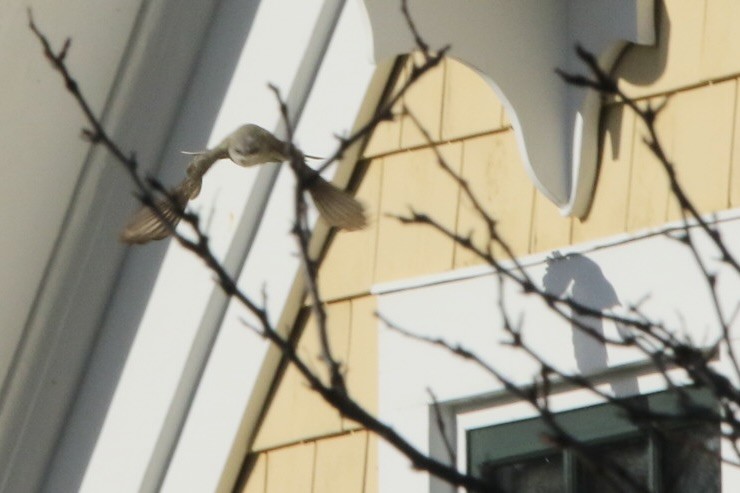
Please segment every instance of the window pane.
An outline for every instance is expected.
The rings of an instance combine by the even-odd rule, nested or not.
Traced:
[[[719,432],[717,426],[698,426],[686,429],[676,430],[668,435],[664,441],[666,453],[664,455],[663,466],[664,474],[663,478],[664,492],[669,493],[691,493],[698,492],[707,493],[720,492],[721,468],[719,452],[720,445]]]
[[[563,474],[563,462],[561,453],[520,461],[512,464],[496,465],[484,462],[481,466],[481,475],[504,491],[514,493],[560,493],[564,491]]]
[[[581,472],[579,480],[579,491],[611,493],[640,491],[641,488],[647,491],[649,478],[648,467],[649,467],[648,440],[644,437],[637,437],[632,439],[613,442],[593,448],[588,459],[579,461]]]
[[[543,440],[551,431],[541,417],[469,430],[467,434],[468,468],[495,482],[505,492],[561,492],[567,488],[582,493],[600,493],[650,491],[657,493],[718,493],[720,489],[719,426],[700,426],[686,419],[669,419],[657,423],[659,428],[648,434],[630,420],[621,405],[611,403],[559,413],[554,417],[559,426],[582,444],[592,444],[586,457],[567,456],[572,467],[563,468],[563,461],[549,440]],[[688,389],[685,393],[663,392],[630,399],[633,406],[642,406],[647,411],[667,416],[685,417],[686,404],[682,402],[687,394],[691,399],[690,410],[711,410],[716,407],[712,394],[705,390]],[[612,463],[616,468],[603,468]]]

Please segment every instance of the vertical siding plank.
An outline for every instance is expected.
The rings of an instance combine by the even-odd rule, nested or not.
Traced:
[[[309,388],[307,383],[295,368],[291,365],[286,370],[268,410],[264,421],[256,438],[253,450],[258,451],[307,439],[340,432],[342,427],[342,419],[338,411],[331,407],[316,393]],[[346,361],[348,356],[350,321],[350,301],[327,304],[327,319],[330,341],[335,357],[341,361]],[[300,341],[298,352],[315,371],[326,380],[326,368],[320,357],[320,350],[317,329],[312,317],[308,322]]]
[[[702,76],[709,78],[722,77],[740,71],[740,31],[737,27],[740,23],[740,3],[736,0],[707,0],[704,34],[704,42],[702,48]]]
[[[315,442],[310,442],[279,449],[268,452],[267,467],[266,493],[308,493],[312,491],[315,457]]]
[[[600,162],[600,167],[590,212],[584,220],[574,219],[573,224],[573,244],[624,232],[626,228],[627,206],[630,182],[630,169],[632,158],[635,114],[621,105],[608,108],[606,116],[606,130]]]
[[[367,449],[366,456],[363,493],[377,493],[379,489],[378,482],[378,439],[376,435],[368,433]]]
[[[512,125],[511,119],[509,115],[509,112],[507,111],[505,106],[502,106],[501,120],[501,124],[502,128],[505,128],[513,126]],[[504,104],[502,101],[502,105]]]
[[[444,88],[444,98],[442,128],[442,139],[452,139],[481,133],[501,128],[502,124],[502,105],[493,89],[483,77],[472,69],[453,59],[447,59],[446,64],[446,72]]]
[[[496,219],[498,226],[498,232],[517,255],[528,254],[532,200],[534,189],[527,175],[521,160],[513,132],[507,132],[472,139],[464,140],[462,176],[471,188],[474,196],[492,217]],[[474,209],[469,199],[462,195],[459,206],[457,226],[457,233],[465,236],[472,233],[471,239],[477,247],[484,248],[490,240],[484,223]],[[457,244],[455,250],[455,268],[480,263],[479,259]],[[493,251],[499,257],[503,254],[503,250],[496,244]]]
[[[418,119],[434,141],[439,141],[441,134],[441,127],[444,81],[444,66],[446,62],[444,61],[437,66],[424,74],[406,94],[404,98],[404,104],[411,113]],[[409,117],[405,116],[401,120],[401,148],[408,148],[427,144],[428,142],[424,136]],[[409,59],[411,64],[414,59],[417,64],[421,63],[421,54],[415,53]]]
[[[658,39],[655,46],[634,46],[620,65],[616,74],[620,79],[620,84],[627,94],[633,97],[639,97],[671,90],[697,82],[702,79],[701,69],[702,47],[704,40],[704,30],[705,0],[677,0],[673,1],[655,1],[659,9],[658,17],[659,25],[657,31]]]
[[[349,350],[346,362],[347,369],[346,376],[347,387],[351,396],[366,409],[373,413],[378,412],[378,321],[375,315],[377,303],[373,295],[360,298],[356,298],[351,301],[352,312],[351,317],[351,329]],[[357,424],[343,417],[343,429],[359,428]]]
[[[540,193],[536,192],[534,197],[534,201],[532,219],[532,228],[530,238],[530,249],[532,253],[540,252],[564,247],[571,244],[572,219],[567,217],[563,217],[556,206],[549,200]]]
[[[697,208],[703,212],[711,212],[725,209],[729,203],[727,186],[730,175],[733,124],[735,107],[736,81],[730,81],[681,93],[671,101],[674,124],[674,150],[673,155],[679,182]],[[672,198],[669,202],[668,220],[680,220],[680,212],[676,201]]]
[[[367,432],[359,432],[337,437],[323,439],[317,442],[313,489],[313,493],[362,493],[367,451]]]
[[[380,193],[382,173],[382,159],[371,162],[359,188],[356,196],[367,208],[369,225],[364,230],[356,231],[338,231],[322,263],[319,273],[319,286],[325,300],[330,300],[368,292],[372,284],[375,264],[379,215]]]
[[[258,458],[252,470],[245,486],[241,493],[266,493],[267,460],[267,453],[263,453],[258,455]]]
[[[400,110],[394,112],[395,118],[390,121],[384,121],[378,124],[369,139],[363,153],[363,158],[369,158],[395,151],[401,148],[401,117],[399,116]]]
[[[733,137],[732,156],[731,173],[729,183],[729,193],[730,207],[736,207],[740,206],[740,123],[738,119],[740,116],[740,81],[736,80],[735,108],[733,120]]]
[[[448,270],[452,267],[454,244],[439,233],[424,225],[405,225],[387,214],[407,216],[411,207],[434,218],[454,231],[458,197],[458,186],[448,175],[441,170],[432,149],[421,149],[384,158],[381,200],[381,215],[379,226],[377,260],[375,282],[381,282]],[[462,144],[443,145],[439,149],[456,172],[460,170]]]
[[[392,121],[384,121],[377,125],[374,131],[370,136],[366,145],[363,151],[363,157],[368,158],[396,151],[401,149],[401,136],[402,106],[403,102],[399,101],[392,110],[395,117]],[[407,79],[407,68],[404,68],[399,75],[391,94],[395,95]]]
[[[666,222],[669,196],[669,187],[665,172],[655,156],[644,142],[647,135],[647,131],[641,122],[636,122],[633,147],[633,153],[627,223],[628,230],[632,231]],[[658,117],[656,125],[658,135],[666,152],[669,156],[673,156],[673,119],[671,101]]]

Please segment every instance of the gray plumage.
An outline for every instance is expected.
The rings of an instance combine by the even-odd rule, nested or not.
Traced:
[[[228,158],[238,165],[248,167],[273,162],[281,162],[289,159],[290,146],[274,136],[268,131],[256,125],[248,124],[239,128],[227,137],[217,146],[202,153],[196,154],[187,169],[187,176],[179,185],[171,190],[170,194],[179,208],[184,208],[190,200],[196,198],[200,191],[203,177],[216,161]],[[304,163],[300,173],[319,212],[329,225],[348,230],[356,230],[365,227],[367,223],[363,205],[352,196],[327,181]],[[141,244],[166,238],[179,221],[180,217],[172,200],[165,197],[155,203],[159,215],[147,206],[142,207],[128,221],[120,236],[122,242],[133,244]]]

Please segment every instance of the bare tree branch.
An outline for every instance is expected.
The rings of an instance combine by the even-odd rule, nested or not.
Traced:
[[[740,276],[740,265],[714,224],[705,219],[680,184],[675,168],[658,136],[655,124],[663,106],[643,108],[621,90],[617,82],[599,67],[595,57],[579,46],[576,51],[589,70],[588,76],[556,70],[565,82],[613,97],[636,113],[647,129],[645,140],[668,178],[670,189],[680,208],[683,220],[682,226],[665,231],[690,250],[711,299],[720,334],[709,348],[697,346],[677,329],[647,315],[639,302],[629,306],[625,315],[587,306],[570,296],[557,296],[540,287],[517,257],[516,253],[499,233],[496,218],[489,213],[468,184],[444,159],[430,135],[413,113],[402,107],[424,136],[440,168],[455,182],[484,226],[488,242],[478,247],[469,236],[462,235],[421,211],[412,210],[407,216],[394,216],[404,224],[428,226],[492,267],[498,275],[500,328],[508,337],[507,346],[527,356],[540,370],[529,385],[516,384],[482,356],[472,350],[437,337],[411,332],[378,315],[391,331],[425,344],[431,344],[482,369],[516,398],[531,405],[550,431],[546,439],[555,447],[572,450],[584,464],[605,475],[617,489],[627,486],[630,491],[647,491],[627,470],[610,460],[594,456],[592,445],[582,442],[562,427],[550,406],[554,380],[591,392],[603,401],[619,406],[633,423],[645,430],[660,430],[659,424],[680,418],[722,427],[720,434],[740,456],[740,390],[732,380],[711,364],[722,348],[728,353],[735,381],[740,380],[740,366],[733,347],[731,329],[736,313],[728,315],[721,304],[717,279],[694,239],[695,230],[709,238],[720,254],[720,260]],[[296,178],[293,229],[311,310],[317,325],[322,362],[328,370],[328,381],[297,354],[296,342],[280,335],[268,319],[265,291],[261,303],[247,296],[214,255],[197,215],[186,211],[178,197],[155,179],[141,177],[135,155],[124,152],[110,136],[84,96],[64,61],[72,44],[68,38],[57,52],[36,25],[29,9],[29,27],[41,44],[44,56],[61,77],[66,88],[84,114],[88,126],[81,133],[90,143],[102,146],[127,171],[136,189],[137,197],[167,225],[176,241],[199,258],[214,274],[221,289],[244,306],[258,321],[244,325],[276,346],[316,393],[345,417],[354,420],[390,444],[410,461],[412,466],[468,491],[497,492],[502,488],[471,473],[466,474],[456,469],[456,451],[447,436],[440,403],[430,387],[431,404],[451,465],[445,464],[420,451],[401,435],[354,400],[347,386],[342,364],[332,350],[325,306],[318,284],[319,261],[310,255],[311,232],[305,195],[321,172],[344,155],[349,147],[367,138],[380,123],[394,118],[393,110],[419,79],[442,62],[449,46],[433,52],[413,21],[406,0],[401,0],[401,11],[424,61],[412,65],[407,78],[377,109],[371,119],[347,138],[340,139],[336,150],[315,170],[307,170],[304,153],[294,144],[294,133],[286,104],[276,86],[271,86],[287,130],[284,154]],[[504,282],[513,282],[523,295],[538,299],[559,318],[603,345],[635,348],[665,380],[665,386],[680,399],[684,406],[680,416],[657,412],[602,391],[591,376],[567,373],[548,364],[545,356],[526,343],[520,323],[514,323],[505,305]],[[696,405],[670,372],[680,368],[694,385],[711,390],[721,412]],[[194,240],[181,235],[157,206],[154,198],[164,196],[175,211],[195,232]],[[608,337],[582,321],[586,316],[614,322],[620,329],[620,337]],[[504,258],[500,258],[492,246],[500,248]]]
[[[456,468],[435,460],[418,450],[394,430],[373,416],[349,396],[340,363],[332,356],[326,323],[326,315],[317,285],[318,263],[310,257],[308,248],[310,236],[304,193],[315,175],[307,175],[303,170],[303,153],[293,145],[293,130],[287,117],[287,108],[277,89],[273,87],[282,115],[288,126],[287,153],[291,158],[289,162],[297,177],[298,184],[295,195],[295,221],[293,233],[298,242],[302,264],[308,280],[309,291],[321,338],[322,358],[330,369],[330,381],[327,386],[321,379],[297,353],[291,342],[281,336],[270,323],[266,309],[242,292],[211,250],[208,237],[200,230],[197,215],[186,212],[178,205],[176,212],[193,227],[196,237],[191,240],[178,233],[169,221],[175,241],[201,259],[216,276],[216,281],[226,294],[241,303],[257,320],[257,325],[245,321],[245,325],[274,344],[297,369],[312,389],[344,416],[359,423],[385,440],[409,459],[414,468],[428,472],[454,485],[481,492],[499,492],[497,488],[476,477],[459,472]],[[47,38],[36,26],[29,9],[29,25],[41,43],[45,56],[62,77],[67,89],[77,102],[91,127],[83,134],[91,143],[103,146],[129,173],[139,192],[140,199],[166,221],[154,203],[151,189],[169,196],[175,205],[177,199],[166,192],[163,186],[153,179],[144,180],[137,173],[138,165],[134,157],[127,157],[105,130],[101,121],[97,118],[65,64],[65,58],[71,42],[67,40],[58,54],[54,52]],[[334,156],[338,156],[352,143],[367,137],[377,125],[387,117],[387,111],[382,110],[350,139],[342,142]],[[441,54],[417,69],[412,79],[416,80],[442,60]],[[388,103],[389,109],[413,83],[409,82],[404,90]]]

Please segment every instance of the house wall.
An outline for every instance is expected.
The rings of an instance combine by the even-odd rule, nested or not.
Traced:
[[[609,102],[604,112],[601,163],[591,212],[584,218],[563,218],[554,206],[536,191],[526,175],[504,107],[489,86],[472,70],[452,59],[425,76],[403,102],[419,118],[452,168],[467,179],[474,192],[498,221],[499,231],[518,256],[556,249],[614,235],[635,232],[680,218],[661,169],[642,141],[646,129],[620,104]],[[376,303],[369,290],[377,283],[442,272],[478,263],[477,259],[428,228],[403,226],[387,214],[405,214],[410,206],[433,217],[457,233],[468,234],[480,245],[482,224],[454,182],[435,164],[434,152],[408,116],[378,127],[364,152],[369,166],[357,194],[371,209],[371,226],[362,232],[339,233],[329,247],[319,282],[328,305],[331,333],[340,358],[345,361],[351,392],[374,409],[377,393],[377,322],[372,314]],[[740,4],[733,0],[667,0],[660,5],[658,48],[630,48],[615,71],[627,93],[639,98],[641,104],[667,104],[657,123],[666,151],[674,158],[680,179],[703,213],[735,208],[740,200],[740,159],[734,150],[740,131],[736,126],[740,69],[740,34],[732,27],[740,24]],[[260,455],[243,491],[265,493],[295,491],[344,492],[377,491],[376,440],[354,424],[345,421],[313,395],[293,369],[286,370],[252,450]],[[303,353],[315,356],[318,352],[310,322],[300,344]]]

